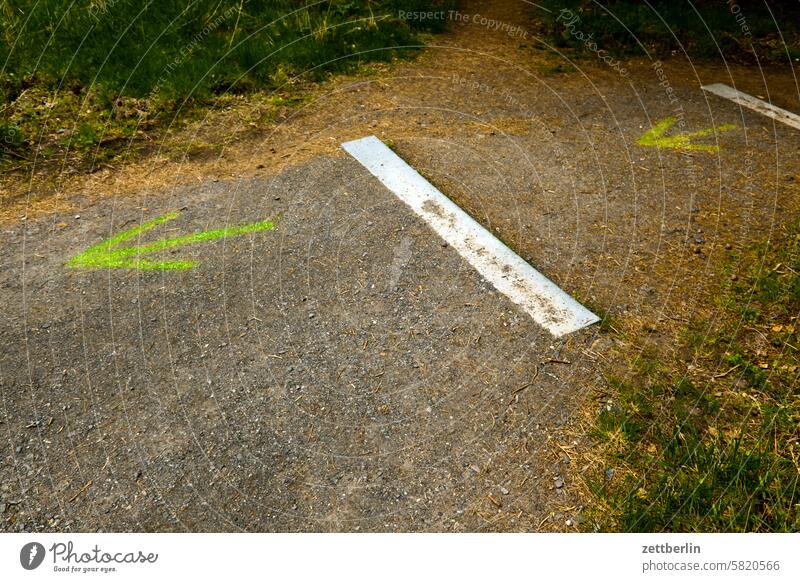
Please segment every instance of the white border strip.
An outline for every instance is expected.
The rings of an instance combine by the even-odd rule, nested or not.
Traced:
[[[364,166],[390,190],[432,227],[435,232],[454,248],[486,279],[498,290],[524,309],[535,321],[555,336],[559,337],[597,322],[599,318],[576,301],[526,262],[479,224],[374,136],[370,136],[341,144],[343,149]]]
[[[767,102],[737,90],[727,85],[719,83],[702,86],[701,89],[732,101],[740,105],[760,113],[766,116],[798,129],[800,129],[800,116],[796,114],[771,104]]]

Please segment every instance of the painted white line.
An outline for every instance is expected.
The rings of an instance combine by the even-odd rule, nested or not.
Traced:
[[[776,106],[726,85],[719,83],[703,86],[702,85],[701,89],[732,101],[740,105],[758,112],[764,115],[800,130],[800,115],[791,112]]]
[[[554,335],[559,337],[597,322],[599,318],[576,301],[551,281],[533,268],[437,189],[373,135],[341,144],[342,148],[363,165],[390,190],[424,220],[486,279],[498,290],[524,309],[535,321]]]

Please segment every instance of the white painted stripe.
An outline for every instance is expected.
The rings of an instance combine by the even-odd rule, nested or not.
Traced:
[[[357,140],[343,143],[342,147],[424,220],[451,246],[499,291],[519,305],[539,324],[558,337],[595,323],[600,319],[526,262],[479,224],[374,136],[370,136]]]
[[[724,84],[718,83],[700,87],[706,91],[727,99],[776,120],[800,130],[800,115],[791,112],[771,104],[767,102],[742,92]]]

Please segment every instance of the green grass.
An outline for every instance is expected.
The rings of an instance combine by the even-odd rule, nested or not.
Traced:
[[[0,3],[0,70],[0,159],[22,166],[36,155],[64,155],[67,150],[85,157],[112,148],[143,131],[152,131],[179,114],[185,116],[196,106],[205,107],[235,95],[274,91],[275,107],[303,99],[296,95],[298,83],[324,80],[330,73],[353,71],[367,63],[411,55],[422,44],[420,33],[439,30],[445,23],[441,20],[400,20],[399,11],[452,9],[455,0],[308,0],[157,0],[143,1],[133,0],[6,0]]]
[[[572,27],[586,36],[590,35],[599,48],[617,55],[635,54],[661,57],[686,51],[691,58],[713,58],[755,63],[757,54],[759,62],[784,62],[800,58],[800,38],[795,27],[790,26],[800,15],[800,7],[796,2],[770,3],[771,14],[763,2],[752,0],[740,0],[736,2],[739,9],[734,14],[727,2],[714,0],[655,0],[648,3],[628,0],[612,0],[604,2],[592,2],[581,0],[543,0],[537,3],[548,10],[531,9],[540,18],[552,43],[561,48],[568,47],[586,51],[585,42],[564,25],[575,15],[578,19]],[[781,41],[781,33],[787,46]]]
[[[605,464],[590,480],[590,486],[599,503],[589,522],[591,528],[606,531],[786,532],[800,530],[800,394],[798,390],[800,314],[800,226],[794,225],[769,244],[757,245],[732,258],[730,267],[741,269],[719,300],[717,317],[712,321],[694,321],[679,331],[679,351],[672,360],[657,352],[644,352],[634,359],[625,378],[610,378],[610,399],[597,416],[593,435]]]

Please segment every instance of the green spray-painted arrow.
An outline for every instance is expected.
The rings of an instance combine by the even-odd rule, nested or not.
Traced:
[[[269,221],[264,221],[228,228],[210,230],[171,239],[166,239],[140,246],[126,247],[119,247],[120,244],[178,216],[178,212],[172,212],[125,231],[99,244],[72,258],[66,265],[76,268],[123,268],[147,270],[167,270],[190,269],[197,264],[190,261],[152,261],[140,258],[143,255],[187,244],[206,242],[225,237],[273,229],[275,225]]]
[[[691,143],[691,139],[697,137],[701,137],[713,134],[717,132],[727,131],[736,128],[736,125],[730,124],[725,124],[715,128],[705,129],[690,133],[680,134],[672,136],[664,136],[664,133],[676,122],[676,118],[672,117],[668,117],[658,123],[650,130],[643,135],[636,143],[643,146],[665,147],[677,149],[704,151],[719,151],[719,145],[696,144]]]

